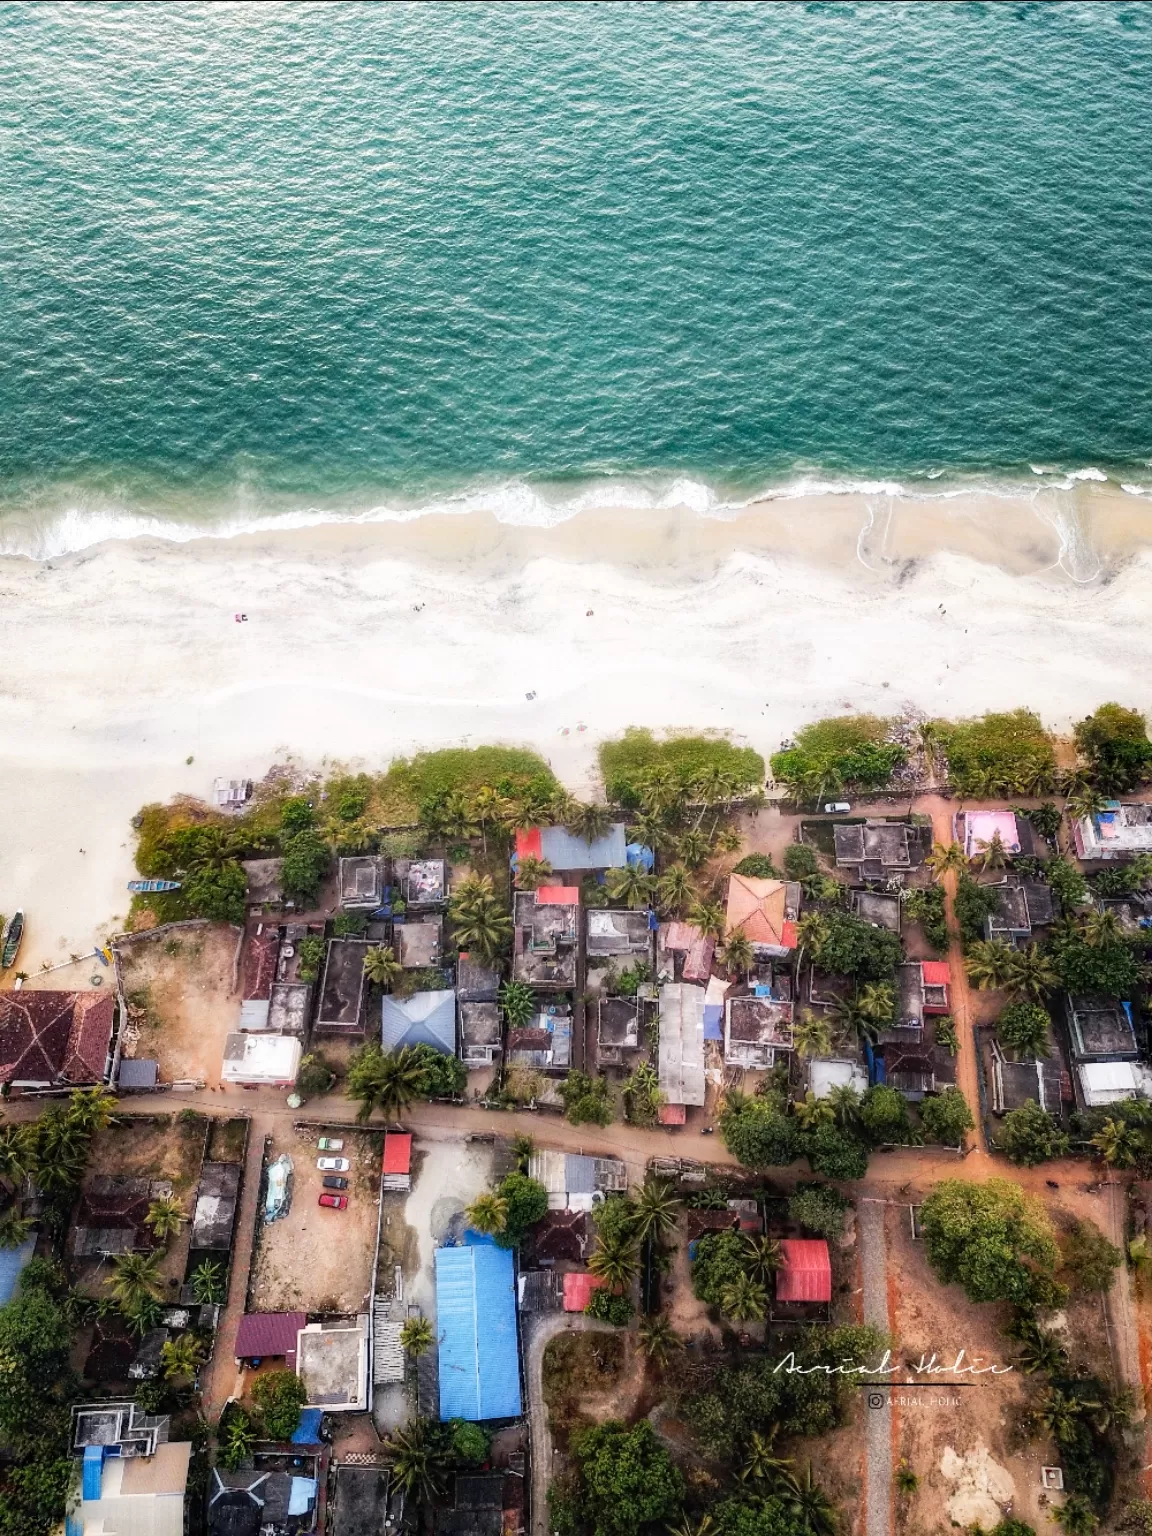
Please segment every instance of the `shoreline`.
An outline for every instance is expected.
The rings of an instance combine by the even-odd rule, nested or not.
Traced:
[[[1073,493],[1074,507],[1044,506],[1006,524],[998,501],[902,503],[844,496],[775,502],[726,521],[685,511],[589,512],[552,529],[515,527],[487,515],[418,518],[407,524],[347,524],[179,544],[147,539],[113,542],[49,562],[0,559],[0,642],[6,662],[0,696],[0,784],[8,832],[0,857],[0,912],[28,911],[27,969],[87,949],[127,911],[132,845],[130,818],[142,804],[180,792],[208,796],[215,776],[260,778],[275,760],[378,765],[421,748],[499,740],[536,746],[573,790],[589,789],[598,741],[631,726],[728,730],[767,756],[805,721],[856,711],[962,716],[1027,704],[1059,731],[1106,699],[1152,707],[1152,549],[1140,548],[1140,518],[1118,512],[1110,489],[1092,484]]]

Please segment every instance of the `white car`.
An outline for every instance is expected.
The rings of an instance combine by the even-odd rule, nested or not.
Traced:
[[[339,1173],[347,1173],[350,1169],[350,1161],[343,1157],[319,1157],[315,1166],[322,1172]]]
[[[829,802],[824,805],[823,809],[826,814],[844,814],[850,812],[851,808],[850,803],[844,802]]]

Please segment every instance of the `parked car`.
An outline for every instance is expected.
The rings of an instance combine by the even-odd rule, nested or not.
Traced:
[[[326,1175],[322,1180],[322,1185],[324,1189],[347,1190],[349,1186],[348,1179],[338,1175]]]
[[[343,1157],[319,1157],[315,1166],[322,1172],[347,1173],[350,1169],[350,1161]]]
[[[344,1195],[328,1194],[321,1194],[318,1198],[318,1205],[322,1207],[343,1210],[347,1208],[348,1202],[348,1197]]]
[[[317,1146],[320,1151],[335,1152],[339,1152],[343,1150],[345,1141],[341,1138],[321,1137],[318,1141]]]
[[[827,814],[845,814],[851,811],[851,804],[847,802],[829,802],[824,804],[823,810]]]

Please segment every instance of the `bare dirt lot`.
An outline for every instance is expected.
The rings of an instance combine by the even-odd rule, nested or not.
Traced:
[[[347,1315],[364,1310],[370,1293],[377,1227],[377,1208],[383,1135],[342,1127],[344,1150],[337,1154],[319,1154],[314,1132],[279,1131],[267,1153],[267,1163],[286,1152],[293,1162],[293,1193],[288,1214],[272,1224],[259,1224],[249,1299],[249,1311],[304,1311],[310,1314]],[[344,1175],[349,1181],[347,1210],[332,1210],[318,1206],[324,1174],[315,1167],[319,1155],[337,1155],[348,1159],[353,1166]]]
[[[225,1036],[238,1027],[240,995],[233,985],[238,932],[226,925],[206,924],[153,939],[141,938],[124,942],[122,949],[123,981],[131,1012],[125,1055],[158,1059],[161,1082],[196,1080],[218,1090]]]

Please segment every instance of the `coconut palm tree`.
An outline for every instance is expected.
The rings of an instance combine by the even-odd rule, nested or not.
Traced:
[[[1019,1363],[1025,1374],[1041,1373],[1051,1375],[1059,1372],[1067,1365],[1067,1355],[1055,1334],[1036,1327],[1021,1342]]]
[[[1059,980],[1056,970],[1046,953],[1035,944],[1030,944],[1025,950],[1009,948],[1006,965],[1005,988],[1014,999],[1038,1002],[1058,986]]]
[[[425,1079],[425,1067],[419,1058],[409,1046],[386,1054],[374,1041],[358,1049],[351,1059],[345,1085],[346,1096],[359,1101],[357,1121],[366,1122],[376,1110],[381,1110],[387,1119],[395,1118],[414,1100],[421,1095]]]
[[[115,1096],[101,1085],[87,1089],[77,1090],[70,1095],[66,1110],[67,1120],[83,1134],[88,1136],[106,1128],[112,1121],[117,1102]]]
[[[716,832],[713,839],[713,851],[718,854],[731,854],[736,852],[741,848],[743,840],[739,832],[733,827],[721,827]]]
[[[962,845],[956,842],[945,844],[936,842],[924,862],[932,872],[935,880],[939,881],[947,873],[961,870],[966,867],[967,862]]]
[[[975,861],[983,872],[998,872],[1006,868],[1008,861],[1008,853],[1000,832],[996,830],[990,840],[979,840],[977,844],[979,852]]]
[[[857,1000],[860,1013],[869,1023],[879,1026],[890,1024],[894,1018],[896,1002],[894,989],[890,983],[869,983],[860,989]]]
[[[711,852],[711,842],[703,833],[695,828],[682,834],[675,844],[675,851],[679,861],[692,871],[697,870],[708,858]]]
[[[654,893],[656,883],[654,877],[637,865],[627,865],[610,869],[606,873],[606,885],[610,899],[614,902],[623,902],[628,908],[639,909],[648,905]]]
[[[793,1106],[796,1119],[801,1128],[806,1131],[812,1130],[823,1124],[833,1123],[836,1113],[826,1098],[817,1098],[810,1089],[803,1099],[795,1102]]]
[[[979,940],[972,944],[965,960],[965,969],[969,980],[980,990],[998,990],[1005,986],[1013,973],[1013,958],[1015,951],[1001,940]]]
[[[492,964],[507,946],[512,934],[512,919],[506,907],[495,891],[491,876],[472,874],[461,881],[453,896],[449,909],[457,944],[463,950],[476,952],[483,963]]]
[[[613,812],[608,805],[595,802],[582,804],[576,801],[564,821],[565,828],[573,835],[591,843],[607,835],[614,822]]]
[[[429,1502],[444,1492],[448,1467],[448,1454],[440,1429],[428,1420],[417,1418],[392,1434],[385,1443],[385,1453],[390,1462],[393,1480],[402,1491],[417,1502]]]
[[[710,1514],[704,1513],[696,1521],[686,1514],[682,1515],[680,1519],[675,1526],[665,1526],[667,1536],[715,1536],[717,1529],[714,1518]]]
[[[780,1457],[777,1453],[775,1445],[779,1430],[778,1424],[774,1424],[766,1433],[752,1432],[745,1447],[738,1470],[738,1477],[742,1482],[754,1484],[762,1488],[771,1488],[790,1478],[790,1470],[793,1465],[793,1459]]]
[[[1087,1405],[1074,1393],[1069,1393],[1050,1385],[1040,1397],[1036,1410],[1036,1421],[1060,1444],[1066,1444],[1076,1438],[1081,1420],[1086,1416]]]
[[[826,1099],[832,1107],[836,1122],[841,1128],[850,1130],[858,1123],[861,1099],[858,1090],[851,1084],[834,1085],[829,1091]]]
[[[638,1247],[634,1238],[623,1234],[609,1236],[602,1234],[598,1241],[598,1245],[588,1261],[589,1270],[610,1285],[614,1290],[621,1291],[634,1280],[639,1271],[640,1263]]]
[[[510,1028],[524,1028],[538,1011],[539,1001],[537,995],[526,983],[513,980],[505,983],[499,988],[499,1005]]]
[[[161,1368],[164,1378],[169,1381],[193,1378],[204,1361],[204,1345],[195,1335],[186,1332],[173,1339],[165,1340],[161,1352]]]
[[[636,1213],[634,1228],[637,1239],[642,1242],[650,1238],[659,1240],[675,1229],[680,1201],[672,1181],[649,1176],[633,1197]]]
[[[106,1281],[111,1296],[120,1310],[126,1315],[138,1309],[141,1304],[149,1300],[158,1302],[165,1292],[160,1271],[160,1256],[156,1253],[127,1252],[114,1259],[112,1271]]]
[[[878,1032],[875,1022],[861,1009],[859,994],[848,997],[838,998],[831,1008],[830,1015],[836,1029],[840,1034],[853,1038],[862,1035],[874,1040]]]
[[[657,765],[645,772],[637,781],[638,798],[642,809],[650,813],[663,813],[678,812],[683,805],[686,797],[685,785],[668,765]]]
[[[181,1202],[173,1196],[156,1198],[150,1203],[144,1221],[157,1239],[165,1243],[180,1232],[187,1218]]]
[[[194,1297],[197,1303],[203,1305],[222,1303],[225,1299],[225,1283],[223,1262],[217,1260],[205,1259],[198,1264],[191,1276],[191,1284]]]
[[[1066,1496],[1064,1504],[1053,1512],[1053,1519],[1060,1525],[1066,1536],[1092,1536],[1099,1524],[1099,1518],[1087,1497],[1081,1494],[1071,1493]]]
[[[764,1285],[747,1274],[741,1273],[721,1289],[721,1309],[728,1317],[737,1322],[762,1321],[766,1315],[768,1303],[767,1291]]]
[[[767,1286],[781,1262],[781,1252],[779,1242],[768,1236],[755,1236],[745,1233],[744,1242],[744,1262],[746,1270],[751,1277]]]
[[[402,1349],[414,1358],[418,1358],[432,1346],[435,1340],[432,1323],[426,1316],[409,1317],[400,1328],[400,1341]]]
[[[503,1232],[507,1228],[508,1212],[508,1203],[501,1195],[490,1191],[480,1195],[466,1208],[466,1214],[469,1224],[474,1230],[483,1234],[492,1235]]]
[[[520,1133],[513,1137],[511,1144],[511,1150],[516,1162],[517,1171],[526,1173],[535,1149],[535,1144],[532,1137],[523,1133]]]
[[[1109,1166],[1120,1168],[1133,1167],[1144,1148],[1144,1137],[1137,1128],[1128,1124],[1122,1119],[1118,1120],[1111,1117],[1105,1120],[1099,1132],[1090,1139],[1090,1143]]]
[[[656,852],[667,847],[673,839],[664,817],[654,813],[641,812],[633,820],[627,831],[628,843],[637,843]]]
[[[373,945],[365,951],[363,968],[364,974],[369,982],[382,989],[390,988],[404,969],[391,946],[381,945]]]
[[[528,855],[518,859],[515,875],[516,888],[527,891],[534,891],[546,884],[553,875],[553,870],[549,861]]]
[[[1066,807],[1069,816],[1076,820],[1087,819],[1098,814],[1106,808],[1107,799],[1098,789],[1083,783],[1068,796]]]
[[[10,1124],[0,1125],[0,1179],[10,1191],[15,1190],[23,1178],[32,1168],[34,1161],[34,1151],[24,1127]]]
[[[752,943],[742,930],[736,929],[727,936],[723,950],[723,963],[730,973],[747,976],[755,964],[755,953]]]
[[[830,1022],[826,1017],[807,1009],[793,1028],[793,1046],[798,1055],[805,1059],[830,1056],[832,1048],[832,1030]]]
[[[90,1137],[69,1120],[64,1110],[54,1108],[42,1115],[29,1132],[37,1182],[46,1194],[63,1194],[77,1187],[82,1177]]]
[[[1084,942],[1092,947],[1105,947],[1123,941],[1124,931],[1120,919],[1115,911],[1105,908],[1091,910],[1084,918],[1081,927]]]
[[[0,1249],[13,1250],[22,1247],[28,1240],[34,1229],[34,1218],[20,1215],[13,1207],[0,1218]]]
[[[655,894],[657,903],[662,913],[677,916],[683,913],[695,899],[695,890],[688,870],[682,863],[674,863],[667,868],[657,881]]]
[[[646,1355],[660,1365],[665,1364],[672,1351],[682,1347],[682,1342],[668,1318],[661,1313],[641,1319],[638,1330],[638,1340],[641,1348]]]
[[[726,916],[723,906],[718,901],[702,901],[695,904],[689,913],[690,921],[706,936],[720,941],[724,936]]]
[[[478,788],[472,796],[470,804],[470,819],[480,830],[483,849],[487,854],[487,836],[489,827],[504,825],[507,819],[508,807],[506,800],[495,788],[486,785]]]
[[[804,914],[797,925],[797,936],[800,947],[810,953],[818,960],[821,952],[829,938],[829,925],[825,916],[818,912]]]
[[[838,1513],[833,1503],[815,1481],[811,1461],[808,1461],[804,1476],[784,1495],[785,1501],[799,1525],[811,1536],[836,1536],[839,1526]]]

